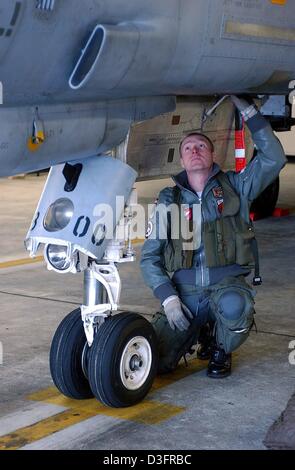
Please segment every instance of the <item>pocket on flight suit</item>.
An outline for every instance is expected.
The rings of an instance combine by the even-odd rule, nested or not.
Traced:
[[[236,250],[235,261],[237,264],[244,265],[253,264],[254,262],[253,256],[252,241],[255,237],[254,229],[251,223],[247,223],[241,219],[236,218],[235,222],[236,228]]]

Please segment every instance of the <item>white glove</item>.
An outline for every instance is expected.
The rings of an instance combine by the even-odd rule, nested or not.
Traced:
[[[240,96],[230,95],[230,99],[240,112],[245,121],[246,121],[252,117],[257,114],[258,111],[255,105],[255,104],[251,98],[246,99]]]
[[[193,315],[189,309],[181,302],[178,296],[172,295],[165,299],[163,303],[164,310],[170,326],[174,331],[175,327],[181,331],[187,330],[190,325],[188,318],[192,319]]]

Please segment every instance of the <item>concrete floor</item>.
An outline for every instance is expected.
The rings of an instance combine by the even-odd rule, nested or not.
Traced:
[[[61,319],[81,302],[82,294],[82,278],[78,275],[66,275],[62,277],[46,270],[43,264],[12,266],[7,261],[27,256],[23,248],[23,240],[44,182],[44,177],[29,176],[22,180],[0,180],[1,199],[0,204],[1,227],[0,266],[0,294],[2,310],[0,333],[4,363],[0,366],[0,448],[49,449],[149,449],[153,450],[194,449],[265,449],[262,442],[269,427],[283,410],[295,388],[295,366],[289,363],[289,343],[295,339],[295,292],[293,284],[295,279],[294,233],[295,229],[295,163],[289,163],[282,173],[279,205],[291,208],[291,215],[280,219],[271,218],[255,223],[260,248],[263,285],[257,289],[256,305],[258,333],[252,332],[249,339],[234,355],[233,375],[221,381],[215,381],[206,377],[206,364],[192,357],[188,369],[181,364],[176,373],[155,381],[155,386],[144,402],[132,408],[123,410],[109,410],[94,400],[83,402],[66,399],[53,389],[48,364],[48,354],[52,336]],[[148,316],[157,309],[158,303],[142,282],[137,263],[121,266],[123,288],[121,304]],[[145,199],[152,198],[163,182],[139,184],[139,195]]]

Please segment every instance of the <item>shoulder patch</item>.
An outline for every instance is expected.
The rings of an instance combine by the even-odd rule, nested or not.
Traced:
[[[148,225],[145,236],[146,239],[149,238],[153,230],[153,224],[152,220],[149,220]]]
[[[215,198],[222,198],[223,196],[223,190],[221,186],[220,186],[213,188],[212,191]]]

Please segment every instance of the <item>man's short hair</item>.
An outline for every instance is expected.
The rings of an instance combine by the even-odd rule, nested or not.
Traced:
[[[210,138],[206,135],[202,133],[197,132],[193,132],[183,137],[183,138],[180,143],[179,148],[179,153],[181,157],[181,147],[185,139],[193,136],[197,136],[202,137],[207,140],[210,145],[210,149],[213,154],[214,150],[214,145]]]

